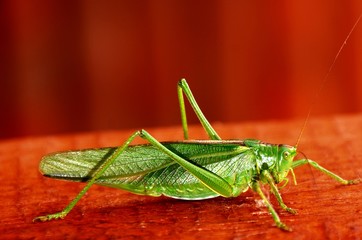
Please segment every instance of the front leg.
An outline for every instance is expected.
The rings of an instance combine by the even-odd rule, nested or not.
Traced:
[[[264,202],[276,224],[277,227],[283,230],[287,231],[291,231],[291,230],[286,224],[282,223],[277,213],[270,202],[269,201],[261,190],[259,182],[258,183],[257,181],[252,184],[252,189],[256,192],[257,192]]]
[[[263,172],[262,170],[262,176],[267,180],[268,184],[271,188],[272,193],[274,194],[281,208],[293,214],[296,214],[297,212],[297,211],[289,207],[285,204],[279,191],[277,186],[275,184],[274,180],[271,175],[268,171],[264,170]]]
[[[307,164],[309,164],[314,168],[329,176],[339,182],[345,185],[358,184],[362,182],[362,180],[361,178],[349,180],[347,180],[328,170],[321,166],[316,162],[312,160],[308,159],[302,159],[300,160],[294,161],[292,164],[292,169]]]

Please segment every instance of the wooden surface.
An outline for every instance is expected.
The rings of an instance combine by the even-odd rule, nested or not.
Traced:
[[[107,132],[18,139],[0,142],[0,175],[1,189],[0,193],[1,205],[0,232],[1,239],[38,239],[47,238],[58,239],[93,238],[102,239],[117,238],[134,239],[138,238],[169,239],[244,239],[281,239],[358,239],[362,234],[362,185],[343,186],[307,166],[295,170],[299,185],[290,184],[281,191],[287,205],[299,211],[297,215],[292,215],[281,210],[277,205],[274,196],[269,196],[284,222],[294,229],[292,233],[286,233],[276,228],[270,216],[257,195],[250,191],[234,199],[219,198],[202,201],[182,201],[164,197],[156,198],[136,195],[120,190],[97,186],[93,186],[85,196],[65,219],[43,223],[31,223],[35,216],[61,210],[78,192],[85,184],[44,178],[38,171],[38,165],[42,155],[55,151],[83,148],[120,145],[132,132],[132,130],[120,132]],[[299,147],[308,157],[315,160],[327,168],[348,179],[362,177],[362,115],[348,115],[314,119],[310,120]],[[294,145],[303,121],[266,122],[225,124],[217,123],[213,125],[223,138],[255,138],[270,142]],[[176,140],[182,137],[181,127],[167,127],[147,130],[160,140]],[[191,128],[191,138],[206,138],[201,128],[197,126]]]

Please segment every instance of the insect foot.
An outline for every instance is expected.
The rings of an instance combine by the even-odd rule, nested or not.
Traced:
[[[362,178],[357,178],[359,179],[348,180],[347,184],[349,185],[358,184],[362,182]]]
[[[297,214],[297,210],[296,210],[292,208],[286,206],[288,205],[286,205],[282,202],[280,202],[280,207],[281,205],[282,209],[292,214]]]
[[[43,216],[40,216],[33,219],[33,222],[41,221],[42,222],[49,221],[55,219],[64,219],[64,218],[66,215],[66,213],[60,212],[56,213]]]
[[[286,209],[285,207],[285,210],[292,214],[297,214],[297,210],[296,210],[292,208],[287,207]]]
[[[281,222],[276,222],[276,226],[282,230],[290,232],[293,230],[285,224]]]

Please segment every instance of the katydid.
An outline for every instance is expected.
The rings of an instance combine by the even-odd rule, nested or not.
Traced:
[[[250,188],[259,195],[268,209],[277,227],[283,230],[290,231],[289,227],[281,221],[276,211],[262,190],[261,185],[265,184],[270,186],[270,190],[275,196],[281,208],[295,215],[296,211],[285,204],[278,189],[277,184],[288,181],[287,177],[290,171],[296,185],[293,169],[300,166],[307,164],[345,185],[361,183],[361,179],[347,180],[324,168],[314,161],[307,158],[293,161],[297,153],[297,147],[310,114],[312,106],[309,111],[295,146],[279,144],[272,144],[253,139],[239,140],[222,140],[201,111],[185,79],[181,79],[178,84],[178,95],[184,140],[171,142],[160,142],[143,129],[135,132],[119,147],[80,150],[55,153],[44,156],[40,164],[40,170],[43,175],[51,178],[87,182],[85,186],[73,200],[60,212],[34,218],[34,221],[46,221],[54,219],[63,219],[72,209],[93,184],[97,184],[122,189],[137,194],[152,196],[167,196],[173,198],[188,200],[199,200],[220,197],[236,197]],[[210,140],[188,140],[188,129],[184,97],[185,95],[208,136]],[[361,14],[337,54],[316,96],[316,100],[336,60],[362,15]],[[130,145],[137,136],[145,139],[149,143],[140,145]]]
[[[47,177],[76,181],[87,181],[87,184],[71,203],[60,212],[35,218],[34,220],[46,221],[54,219],[64,218],[93,184],[97,184],[121,189],[141,195],[158,196],[164,195],[173,198],[189,200],[199,200],[217,197],[236,197],[250,188],[259,194],[275,222],[276,226],[284,230],[291,230],[288,226],[282,223],[276,211],[261,189],[261,184],[269,185],[281,208],[291,213],[296,213],[296,211],[286,206],[276,184],[287,180],[287,176],[290,171],[294,177],[293,169],[299,166],[308,164],[343,184],[357,184],[360,180],[346,180],[322,167],[317,163],[309,159],[293,160],[297,153],[297,147],[279,144],[271,144],[252,139],[240,140],[222,140],[208,121],[200,109],[185,79],[181,79],[178,84],[178,92],[184,136],[185,140],[173,142],[159,142],[146,131],[142,130],[137,131],[128,138],[122,146],[110,148],[92,149],[54,153],[43,157],[40,166],[40,171]],[[207,134],[211,140],[188,140],[188,128],[183,95],[186,96]],[[140,137],[148,141],[148,144],[130,146],[135,137]]]

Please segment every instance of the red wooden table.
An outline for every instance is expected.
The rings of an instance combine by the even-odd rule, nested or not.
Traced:
[[[62,150],[119,145],[134,131],[123,131],[105,132],[17,139],[0,142],[0,177],[1,187],[0,196],[1,202],[0,239],[35,239],[47,238],[58,239],[95,238],[99,239],[118,238],[134,239],[138,238],[177,239],[209,238],[216,239],[272,239],[312,239],[356,239],[362,235],[362,185],[342,186],[330,178],[307,166],[295,170],[298,182],[297,187],[291,183],[281,191],[287,205],[298,210],[298,215],[292,215],[281,210],[273,196],[270,197],[282,220],[294,230],[290,233],[284,232],[276,228],[269,214],[257,195],[250,191],[234,199],[217,198],[203,201],[186,201],[171,199],[164,197],[156,198],[136,195],[120,190],[97,186],[93,186],[65,219],[42,223],[32,223],[35,216],[61,210],[78,192],[85,184],[61,181],[42,177],[38,170],[38,164],[43,154]],[[298,149],[325,167],[348,179],[362,177],[362,114],[310,119]],[[273,143],[283,143],[294,145],[303,121],[268,121],[264,122],[225,124],[217,123],[213,125],[223,139],[254,138]],[[182,138],[181,126],[168,128],[146,129],[160,140],[176,140]],[[198,126],[190,128],[192,138],[205,138],[202,128]]]

